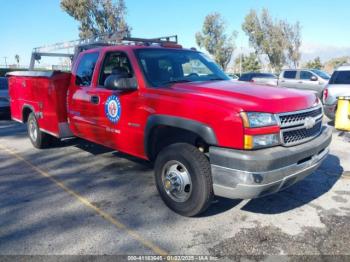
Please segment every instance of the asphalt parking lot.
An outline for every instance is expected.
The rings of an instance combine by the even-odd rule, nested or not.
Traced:
[[[301,182],[275,195],[249,201],[216,199],[210,209],[200,217],[192,218],[181,217],[168,209],[159,197],[154,184],[152,167],[147,163],[105,148],[78,139],[65,142],[55,148],[44,150],[34,149],[27,138],[25,126],[3,118],[0,122],[0,255],[114,255],[119,254],[138,255],[142,254],[211,255],[216,257],[257,255],[259,259],[271,255],[350,255],[350,135],[334,130],[331,152],[319,170]]]

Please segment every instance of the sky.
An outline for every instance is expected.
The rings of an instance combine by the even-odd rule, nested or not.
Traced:
[[[175,0],[125,0],[128,9],[127,22],[132,28],[132,36],[150,38],[160,36],[178,34],[180,43],[185,47],[196,47],[194,34],[201,29],[205,16],[213,11],[221,13],[227,25],[227,32],[235,30],[239,33],[236,42],[237,48],[236,55],[242,45],[244,52],[248,52],[249,48],[248,40],[241,28],[245,15],[252,9],[260,10],[267,7],[274,18],[287,20],[291,23],[300,22],[302,26],[302,52],[304,61],[319,56],[324,60],[337,56],[350,55],[350,35],[348,31],[350,27],[350,19],[348,19],[350,7],[350,0],[309,0],[305,1],[301,0],[288,1],[276,0]],[[7,64],[15,64],[15,54],[20,55],[20,63],[25,65],[29,63],[31,51],[35,47],[66,41],[78,39],[78,23],[61,9],[59,0],[0,0],[0,65],[4,64],[4,57],[7,57]]]

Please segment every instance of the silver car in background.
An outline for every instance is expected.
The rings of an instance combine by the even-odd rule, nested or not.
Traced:
[[[335,119],[335,114],[337,107],[337,101],[339,96],[350,96],[350,64],[345,66],[341,66],[334,71],[328,85],[324,91],[323,99],[324,107],[324,112],[327,117],[331,119]]]
[[[9,102],[8,83],[8,81],[6,77],[0,77],[0,113],[8,112],[9,110],[10,105]]]
[[[277,76],[273,74],[269,73],[264,73],[251,72],[247,73],[243,73],[239,79],[238,80],[238,81],[249,82],[261,85],[277,86]]]
[[[323,71],[315,69],[301,69],[293,70],[289,69],[287,70],[283,70],[280,75],[278,82],[278,86],[288,88],[292,88],[304,90],[309,90],[315,92],[319,98],[322,98],[323,92],[326,85],[327,85],[330,78],[330,75]]]

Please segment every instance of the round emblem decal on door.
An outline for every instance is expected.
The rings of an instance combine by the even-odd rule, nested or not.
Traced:
[[[112,123],[116,123],[119,121],[121,114],[121,105],[118,97],[114,95],[113,95],[109,97],[108,98],[105,104],[105,112],[107,117]]]

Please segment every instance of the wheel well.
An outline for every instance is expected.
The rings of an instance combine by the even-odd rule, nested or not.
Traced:
[[[33,110],[29,107],[24,107],[23,110],[22,115],[22,119],[23,123],[27,122],[28,120],[28,118],[31,112],[33,112]]]
[[[148,139],[149,139],[146,150],[147,150],[149,159],[153,161],[161,150],[165,147],[175,143],[188,143],[197,147],[203,152],[207,152],[209,148],[208,144],[197,134],[193,132],[180,128],[168,126],[161,125],[153,128],[151,131]]]

